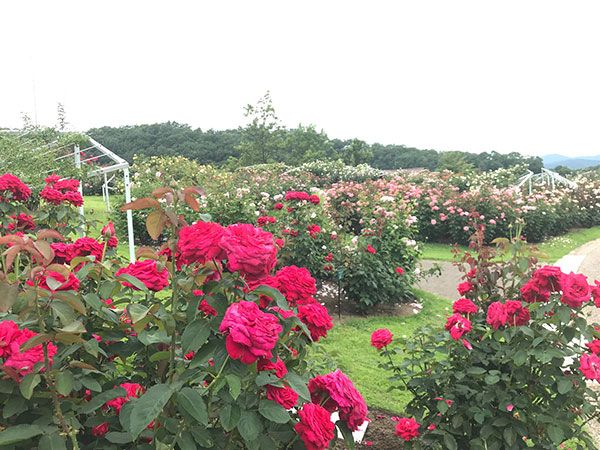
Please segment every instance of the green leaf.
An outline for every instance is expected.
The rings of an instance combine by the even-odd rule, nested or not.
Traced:
[[[234,374],[230,374],[225,376],[226,379],[229,386],[229,390],[232,397],[235,401],[238,398],[241,392],[241,378]]]
[[[214,445],[214,443],[211,435],[207,429],[199,427],[195,427],[190,430],[195,440],[200,446],[202,448],[212,448]]]
[[[451,434],[447,433],[445,433],[443,438],[444,442],[444,448],[451,450],[457,450],[457,443],[455,439]]]
[[[118,285],[117,282],[111,281],[103,281],[100,286],[99,290],[99,294],[101,298],[106,299],[111,298],[113,292]]]
[[[271,421],[277,423],[281,424],[289,422],[290,418],[289,414],[282,406],[277,403],[270,400],[261,400],[259,404],[259,412],[262,416]]]
[[[183,332],[181,340],[183,353],[185,354],[191,351],[197,351],[206,341],[210,335],[211,329],[207,320],[199,318],[189,323]]]
[[[145,428],[154,420],[158,417],[174,393],[171,386],[167,384],[157,384],[148,389],[136,402],[131,414],[129,431],[135,440]]]
[[[117,278],[119,279],[127,282],[134,286],[136,288],[146,293],[149,293],[148,289],[144,283],[137,278],[129,274],[122,274]]]
[[[486,384],[491,385],[498,383],[498,382],[500,379],[500,377],[496,375],[487,375],[485,378],[485,380]]]
[[[92,391],[97,392],[101,392],[102,388],[100,384],[94,379],[90,377],[82,377],[80,381],[82,382],[83,386],[84,386]]]
[[[10,397],[4,404],[2,410],[2,418],[6,419],[19,414],[29,409],[27,403],[23,397],[14,395]]]
[[[27,399],[31,399],[33,392],[34,388],[41,382],[41,378],[39,374],[30,373],[24,377],[19,386],[20,391],[23,396]]]
[[[234,404],[228,404],[221,408],[219,415],[221,424],[223,428],[226,432],[229,432],[235,428],[238,424],[241,416],[241,412],[238,406]]]
[[[196,450],[197,448],[191,433],[186,431],[182,433],[179,436],[176,441],[179,446],[180,450]]]
[[[46,434],[40,439],[38,448],[46,450],[67,450],[66,442],[65,438],[58,433],[59,432],[55,432],[51,434]]]
[[[474,375],[480,375],[486,373],[487,371],[486,369],[479,367],[472,366],[474,367],[470,367],[467,369],[467,373]]]
[[[238,430],[243,439],[247,442],[251,442],[257,439],[262,430],[262,424],[257,412],[244,410],[241,414],[237,427]]]
[[[61,328],[57,329],[65,333],[74,333],[78,334],[87,332],[82,322],[78,321],[79,320],[75,320]]]
[[[6,446],[26,440],[39,435],[43,433],[43,430],[40,426],[31,424],[20,424],[6,429],[0,433],[0,446]]]
[[[516,366],[522,366],[527,361],[528,357],[527,353],[523,350],[520,350],[515,353],[513,360]]]
[[[567,378],[561,378],[557,383],[557,387],[558,391],[560,394],[564,394],[570,391],[571,391],[573,385],[571,380]]]
[[[151,309],[139,303],[132,303],[127,306],[127,310],[131,318],[133,324],[137,323],[146,317],[150,310]]]
[[[95,396],[88,402],[84,404],[79,408],[79,412],[83,414],[89,414],[91,413],[103,405],[108,401],[118,397],[126,397],[126,391],[121,387],[117,387],[107,391]]]
[[[56,379],[56,389],[58,393],[64,396],[68,396],[71,392],[73,388],[74,380],[74,376],[70,371],[66,370],[57,374]]]
[[[39,334],[34,336],[21,345],[20,348],[21,352],[24,352],[45,342],[51,340],[52,336],[53,335],[47,334]]]
[[[256,385],[260,387],[260,386],[264,386],[268,384],[276,385],[276,384],[280,383],[280,379],[274,374],[270,372],[264,371],[258,374],[255,380]]]
[[[277,306],[283,310],[290,310],[289,304],[283,295],[276,289],[272,287],[264,285],[260,285],[255,289],[251,292],[258,295],[264,295],[271,298],[276,302]]]
[[[549,436],[553,443],[557,445],[563,442],[564,440],[564,434],[561,428],[551,425],[549,425],[547,429],[548,436]]]
[[[353,449],[355,448],[355,442],[354,437],[351,430],[348,428],[347,424],[341,421],[337,421],[336,424],[337,428],[340,432],[341,433],[344,440],[344,443],[348,449]]]
[[[511,428],[505,428],[503,432],[503,436],[506,443],[511,447],[515,444],[517,436],[516,435],[515,431]]]
[[[286,374],[285,378],[288,382],[290,386],[294,391],[298,393],[300,397],[306,400],[310,401],[311,399],[310,393],[307,385],[307,381],[297,374],[290,371]]]
[[[177,395],[177,404],[179,408],[181,408],[198,422],[204,425],[208,425],[208,414],[205,402],[201,394],[197,391],[188,387],[184,387]]]
[[[126,432],[108,432],[105,436],[105,437],[109,442],[117,444],[125,444],[133,442],[134,440],[133,436],[130,433]]]
[[[169,359],[170,355],[170,351],[158,351],[160,352],[156,352],[150,356],[149,360],[152,362],[155,362],[163,360]]]

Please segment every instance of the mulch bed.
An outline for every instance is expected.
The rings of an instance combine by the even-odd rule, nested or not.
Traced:
[[[391,418],[396,415],[388,412],[376,409],[369,409],[369,416],[371,420],[362,443],[356,445],[356,449],[370,448],[380,450],[398,450],[404,447],[402,439],[394,434],[395,427],[396,423]],[[332,449],[337,450],[344,450],[343,441],[339,441]]]

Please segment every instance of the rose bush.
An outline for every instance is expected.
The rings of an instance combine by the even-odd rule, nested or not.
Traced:
[[[147,223],[150,235],[165,237],[161,249],[138,248],[138,260],[127,266],[114,254],[114,228],[108,224],[97,238],[88,236],[69,242],[68,226],[57,229],[39,229],[39,221],[23,232],[3,228],[0,238],[3,256],[0,262],[0,401],[3,405],[0,423],[0,448],[76,449],[149,448],[294,448],[325,449],[337,438],[336,429],[346,436],[367,418],[366,404],[349,379],[339,371],[323,375],[312,374],[305,358],[312,342],[326,335],[332,324],[326,309],[311,296],[317,291],[310,273],[298,267],[284,267],[275,272],[278,248],[271,233],[249,224],[188,224],[183,218],[186,210],[199,211],[198,189],[161,188],[124,206],[136,210],[151,209]],[[16,194],[8,187],[0,202],[18,214],[37,213],[23,208],[25,188],[10,177],[10,186],[20,186]],[[334,425],[329,415],[336,410],[340,418]],[[74,209],[77,203],[69,202],[61,206]]]
[[[559,448],[569,438],[590,448],[597,448],[585,430],[585,424],[600,416],[599,393],[588,384],[600,382],[600,360],[597,355],[600,327],[586,323],[585,308],[600,304],[596,298],[600,291],[580,274],[565,274],[557,267],[534,268],[535,260],[527,255],[522,240],[501,243],[514,258],[506,262],[495,260],[495,251],[483,246],[485,230],[479,229],[469,250],[463,257],[461,266],[467,283],[460,290],[465,297],[457,300],[442,332],[426,329],[418,330],[414,337],[380,341],[381,330],[374,333],[373,339],[383,358],[382,368],[393,372],[392,388],[411,391],[413,398],[405,409],[410,417],[400,419],[395,432],[408,448],[481,449]],[[405,359],[399,363],[395,360],[399,355]],[[529,295],[535,289],[536,295]]]

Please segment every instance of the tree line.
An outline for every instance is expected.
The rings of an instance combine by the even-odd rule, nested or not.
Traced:
[[[314,125],[288,128],[282,126],[273,107],[270,95],[268,92],[257,104],[245,106],[245,114],[249,123],[244,127],[227,130],[211,130],[193,129],[188,125],[172,122],[143,125],[93,128],[87,131],[90,136],[127,160],[132,161],[134,155],[181,155],[201,163],[234,168],[240,166],[277,162],[282,162],[292,166],[315,160],[341,160],[348,165],[368,164],[374,167],[386,170],[405,168],[424,168],[432,170],[448,169],[459,172],[475,170],[485,171],[512,167],[518,164],[524,165],[534,172],[539,172],[543,164],[540,157],[527,157],[516,152],[501,154],[495,151],[476,154],[462,151],[439,151],[428,149],[420,149],[398,145],[369,144],[359,139],[331,139],[322,131],[318,131]]]

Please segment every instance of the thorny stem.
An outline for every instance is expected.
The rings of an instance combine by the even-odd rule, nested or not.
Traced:
[[[210,389],[215,382],[219,379],[222,374],[222,373],[230,358],[230,356],[228,355],[218,373],[217,374],[209,384],[206,389]]]
[[[177,288],[177,279],[176,275],[177,267],[176,260],[177,241],[173,238],[171,247],[172,261],[172,268],[173,272],[172,277],[172,286],[171,309],[171,313],[175,321],[175,317],[177,305],[177,297],[178,293]],[[170,381],[172,382],[175,375],[175,355],[176,347],[177,331],[177,327],[175,327],[172,334],[171,338],[170,355]]]

